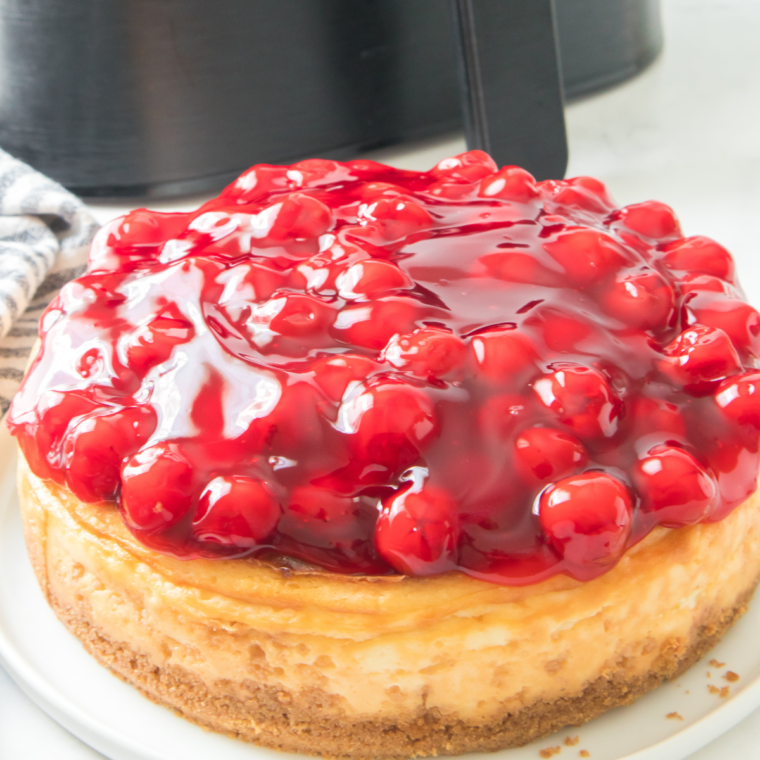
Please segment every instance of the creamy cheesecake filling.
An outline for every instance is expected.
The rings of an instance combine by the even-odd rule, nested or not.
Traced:
[[[290,698],[317,691],[330,699],[323,709],[349,720],[401,718],[431,710],[478,724],[498,714],[577,695],[598,677],[634,679],[648,674],[665,655],[687,651],[703,625],[709,627],[747,597],[760,573],[760,512],[756,495],[719,523],[654,531],[605,576],[583,584],[560,576],[528,588],[498,587],[454,572],[436,578],[356,577],[283,570],[255,560],[182,562],[151,551],[135,540],[112,511],[81,503],[60,487],[41,481],[23,467],[20,482],[27,537],[37,574],[56,607],[85,620],[102,636],[123,644],[159,668],[178,667],[202,679],[211,692],[251,682],[280,690]]]

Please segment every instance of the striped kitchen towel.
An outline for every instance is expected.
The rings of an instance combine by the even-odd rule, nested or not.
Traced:
[[[4,415],[19,384],[31,350],[37,336],[37,324],[42,311],[64,283],[84,272],[90,243],[99,226],[81,201],[58,184],[0,149],[0,418]]]

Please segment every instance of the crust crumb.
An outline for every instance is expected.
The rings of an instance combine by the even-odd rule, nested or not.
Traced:
[[[719,688],[709,684],[708,689],[711,694],[717,695],[721,698],[727,698],[729,695],[729,691],[730,687],[727,686]]]
[[[580,750],[579,754],[581,758],[586,758],[590,757],[590,753],[586,750]]]
[[[682,716],[677,712],[674,711],[667,714],[666,717],[667,719],[671,719],[683,721],[684,720]]]
[[[724,679],[730,682],[735,682],[739,680],[740,676],[734,672],[729,670],[723,675]]]
[[[557,746],[545,748],[546,749],[541,749],[539,753],[542,758],[549,758],[555,755],[560,754],[561,748],[558,744]]]
[[[725,667],[726,663],[718,661],[717,659],[712,659],[709,661],[709,665],[716,668],[721,668]]]
[[[707,678],[711,678],[711,672],[709,671],[707,671],[706,676]]]
[[[572,736],[567,736],[564,741],[565,746],[574,746],[578,744],[579,742],[579,738],[578,736],[570,737]]]

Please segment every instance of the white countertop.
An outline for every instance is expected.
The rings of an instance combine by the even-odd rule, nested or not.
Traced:
[[[638,78],[601,95],[593,96],[567,107],[567,120],[570,150],[569,176],[588,174],[606,181],[613,197],[622,205],[653,198],[674,206],[686,234],[705,234],[718,240],[735,255],[741,281],[751,302],[760,305],[760,236],[754,228],[760,223],[760,2],[756,0],[662,0],[666,37],[665,51],[659,60]],[[86,747],[34,706],[0,667],[0,760],[94,760],[103,756]],[[760,711],[746,719],[729,732],[692,756],[692,760],[716,760],[724,758],[760,758]],[[427,169],[442,158],[465,150],[462,138],[452,137],[401,150],[385,150],[372,157],[406,168]],[[97,202],[90,207],[101,222],[127,211],[125,205]],[[149,203],[164,210],[194,208],[205,196]]]

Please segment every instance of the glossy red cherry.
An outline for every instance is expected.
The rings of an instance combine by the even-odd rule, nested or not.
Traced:
[[[666,527],[675,528],[695,524],[707,516],[716,503],[718,493],[715,478],[687,451],[662,444],[650,450],[648,455],[638,461],[632,471],[633,483],[641,498],[641,508],[646,512],[657,512],[658,523]]]
[[[178,314],[174,316],[157,316],[128,335],[122,344],[122,350],[125,357],[125,363],[135,372],[139,375],[144,375],[150,368],[168,360],[175,346],[190,341],[195,332],[193,323]]]
[[[431,228],[435,223],[433,217],[419,204],[408,197],[398,196],[393,198],[384,198],[368,205],[362,213],[365,218],[376,221],[381,235],[386,240],[391,241],[401,239],[418,232]]]
[[[760,314],[751,306],[745,302],[734,298],[717,298],[706,294],[698,297],[688,303],[688,308],[695,322],[711,327],[718,328],[728,335],[734,347],[740,352],[748,352],[754,356],[760,356]]]
[[[459,531],[456,504],[445,491],[425,484],[420,488],[409,486],[403,487],[395,494],[385,501],[375,529],[375,541],[379,554],[395,569],[401,573],[420,576],[442,573],[455,567]]]
[[[537,356],[535,349],[528,338],[520,333],[509,330],[494,330],[475,335],[470,340],[470,352],[477,368],[478,377],[490,383],[502,385],[506,383],[514,385],[537,372],[536,360]]]
[[[545,208],[551,213],[561,213],[562,211],[581,210],[597,216],[607,215],[613,208],[613,204],[609,197],[605,185],[594,178],[582,176],[564,180],[549,180],[542,182],[540,186]]]
[[[561,310],[560,309],[539,309],[526,319],[524,325],[539,328],[544,343],[552,351],[559,353],[569,353],[580,350],[578,346],[588,339],[593,337],[595,332],[591,323],[583,319]]]
[[[585,467],[588,461],[588,456],[584,446],[579,440],[570,434],[543,427],[534,427],[524,430],[516,440],[514,453],[516,465],[523,476],[530,482],[542,483],[550,480],[554,481],[579,471]]]
[[[333,160],[312,158],[303,160],[291,166],[286,174],[289,180],[301,187],[308,188],[320,187],[348,180],[352,173],[346,165]]]
[[[336,402],[340,402],[349,386],[365,379],[381,367],[378,363],[366,357],[347,353],[329,357],[324,357],[314,362],[311,366],[314,376],[314,381],[330,399]]]
[[[395,381],[379,381],[369,387],[344,400],[340,412],[338,424],[342,430],[353,436],[353,445],[356,457],[361,463],[378,465],[378,477],[381,481],[386,478],[386,473],[397,473],[413,464],[427,445],[439,433],[432,400],[421,389]]]
[[[225,286],[218,303],[229,311],[234,321],[246,309],[246,315],[250,309],[251,304],[261,303],[271,298],[274,293],[285,285],[286,277],[282,272],[263,263],[247,262],[226,270],[217,281]]]
[[[162,442],[140,451],[124,464],[122,471],[122,510],[126,524],[134,530],[154,533],[168,529],[182,519],[191,507],[193,495],[193,466],[178,443]]]
[[[534,177],[528,171],[516,166],[506,166],[497,172],[484,178],[480,184],[478,195],[483,198],[505,200],[520,203],[527,203],[538,197],[539,193]]]
[[[665,357],[658,362],[659,369],[674,382],[694,392],[703,392],[710,389],[714,383],[740,371],[741,367],[739,356],[725,332],[717,328],[695,325],[686,330],[664,348]]]
[[[268,321],[268,328],[277,334],[295,338],[309,336],[325,331],[331,325],[335,318],[336,312],[333,307],[310,295],[305,294],[281,292],[274,294],[268,304],[272,306],[271,312],[275,312]],[[262,322],[266,322],[266,314]]]
[[[273,531],[280,516],[280,505],[270,486],[264,481],[250,477],[233,475],[216,478],[209,483],[201,494],[193,523],[192,533],[194,538],[199,541],[247,549],[263,544]]]
[[[584,287],[607,278],[614,274],[627,263],[628,257],[623,248],[606,234],[593,229],[574,229],[560,234],[555,240],[544,243],[543,247],[563,268],[571,284],[577,287]]]
[[[399,196],[406,195],[406,190],[402,186],[386,182],[369,182],[360,188],[360,196],[363,201],[370,203],[385,198],[391,198]]]
[[[131,456],[145,443],[155,430],[157,419],[155,411],[148,406],[126,408],[109,414],[85,417],[69,430],[63,442],[63,454],[66,482],[71,491],[81,500],[87,502],[96,502],[113,499],[116,495],[120,486],[121,467],[124,459]]]
[[[187,218],[185,214],[156,212],[143,209],[138,209],[108,223],[97,232],[90,250],[88,272],[114,271],[130,263],[143,261],[154,255],[160,244],[181,234],[187,228]]]
[[[12,433],[16,436],[25,458],[33,472],[41,478],[50,479],[62,484],[64,480],[63,464],[61,444],[67,428],[72,422],[76,424],[77,418],[89,414],[98,408],[97,402],[80,392],[46,390],[40,396],[35,409],[29,413],[19,414],[13,406],[7,422]]]
[[[565,478],[548,487],[541,495],[539,502],[539,515],[541,526],[548,542],[565,561],[568,571],[580,580],[587,580],[600,574],[616,563],[623,554],[631,530],[633,505],[628,489],[620,480],[604,472],[587,472]]]
[[[727,417],[739,425],[750,425],[760,431],[760,372],[754,371],[732,377],[722,382],[715,393],[715,400],[718,406]]]
[[[604,311],[630,327],[641,330],[663,329],[670,324],[674,316],[675,300],[673,290],[664,278],[654,270],[648,269],[638,272],[619,275],[601,296],[601,304]]]
[[[604,437],[610,437],[616,433],[622,406],[620,400],[616,397],[604,375],[596,369],[575,365],[567,365],[537,380],[533,385],[535,393],[543,405],[554,413],[559,421],[582,440]]]
[[[467,353],[466,344],[457,336],[439,328],[421,328],[408,335],[396,335],[389,341],[380,358],[395,367],[421,377],[444,378],[460,369],[464,364]]]
[[[622,209],[619,213],[619,217],[627,228],[647,238],[658,240],[680,238],[680,227],[677,217],[669,206],[656,201],[648,201],[642,203],[630,205]]]
[[[465,182],[476,182],[497,171],[498,167],[488,154],[479,150],[474,150],[441,160],[430,172],[433,177],[453,179]]]
[[[337,339],[343,343],[380,352],[394,335],[411,333],[415,328],[417,320],[424,312],[419,304],[409,299],[393,297],[367,303],[361,302],[342,308],[329,332]]]
[[[332,226],[333,222],[332,213],[329,207],[316,198],[306,194],[294,193],[270,208],[277,211],[272,214],[272,225],[266,231],[266,237],[272,241],[286,241],[290,239],[303,239],[316,238],[328,231]]]
[[[354,300],[361,298],[373,297],[385,292],[410,289],[414,287],[414,283],[408,275],[398,266],[392,263],[380,260],[367,260],[351,266],[336,277],[336,284],[339,294],[343,299]]]
[[[729,282],[734,282],[734,262],[729,252],[717,243],[706,237],[700,236],[694,236],[671,243],[664,248],[665,254],[660,260],[660,264],[668,269],[710,275],[720,278]]]
[[[710,275],[695,273],[697,274],[687,274],[680,278],[678,282],[679,288],[682,294],[707,292],[718,293],[725,295],[736,295],[735,289],[723,279]]]
[[[550,287],[557,287],[561,285],[564,276],[562,272],[550,269],[538,261],[534,255],[506,250],[487,254],[479,259],[479,263],[484,266],[490,276],[509,282],[540,285]]]

